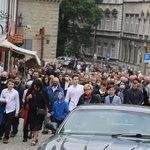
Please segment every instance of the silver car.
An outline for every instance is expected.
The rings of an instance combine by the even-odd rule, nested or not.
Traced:
[[[61,65],[68,66],[73,60],[73,58],[65,56],[60,56],[56,58],[58,59],[57,60],[63,64]]]
[[[122,105],[109,105],[101,104],[99,105],[92,105],[80,106],[73,110],[62,123],[58,129],[56,123],[48,123],[46,127],[57,132],[44,142],[42,144],[37,150],[150,150],[150,108],[142,106]]]

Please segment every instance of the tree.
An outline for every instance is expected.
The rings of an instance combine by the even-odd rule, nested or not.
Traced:
[[[100,21],[101,16],[102,18],[102,13],[100,9],[97,6],[97,4],[102,2],[102,0],[63,0],[60,6],[59,19],[58,41],[57,46],[57,56],[66,53],[69,55],[77,55],[79,54],[79,50],[82,44],[85,47],[90,47],[92,46],[92,42],[91,35],[94,30],[94,26],[96,26]]]

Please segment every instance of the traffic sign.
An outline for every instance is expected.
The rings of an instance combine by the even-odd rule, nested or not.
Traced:
[[[144,62],[146,63],[150,62],[150,53],[145,53],[144,56]]]
[[[106,55],[106,59],[109,60],[110,58],[110,54],[108,52]]]

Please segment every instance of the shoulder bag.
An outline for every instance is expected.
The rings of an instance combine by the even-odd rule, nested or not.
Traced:
[[[36,94],[34,94],[34,97],[36,105],[37,111],[37,115],[40,116],[45,117],[46,115],[46,110],[44,109],[38,108],[37,102],[36,99]]]

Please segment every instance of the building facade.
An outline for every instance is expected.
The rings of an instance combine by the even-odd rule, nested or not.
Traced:
[[[46,61],[54,61],[56,57],[57,41],[58,27],[59,7],[61,0],[18,0],[18,14],[22,19],[22,25],[17,27],[17,33],[21,34],[21,32],[24,36],[24,43],[23,47],[34,51],[37,51],[39,57],[42,59]],[[42,52],[43,57],[41,58],[41,50]],[[43,31],[43,27],[44,29],[44,34]]]
[[[111,65],[115,67],[120,66],[126,68],[131,67],[135,70],[141,70],[145,74],[150,74],[149,64],[144,62],[143,58],[145,53],[150,53],[150,17],[150,13],[149,11],[150,5],[149,1],[145,0],[104,0],[103,3],[97,6],[103,11],[103,16],[100,21],[100,22],[96,28],[95,32],[93,34],[93,47],[86,49],[82,48],[87,56],[87,61],[91,61],[94,55],[97,54],[97,63]]]
[[[5,39],[9,37],[7,36],[13,36],[15,33],[16,26],[15,28],[16,23],[17,7],[17,0],[0,0],[0,62],[1,60],[4,64],[4,69],[7,70],[8,66],[8,51],[11,49],[1,46],[1,42],[5,40]]]
[[[137,70],[141,70],[143,74],[150,74],[149,64],[148,63],[144,63],[144,54],[146,53],[150,53],[150,13],[149,11],[150,5],[149,1],[145,1],[137,0],[133,1],[125,0],[123,6],[123,18],[122,23],[123,21],[122,36],[122,40],[120,54],[120,64],[126,66],[131,66]]]

